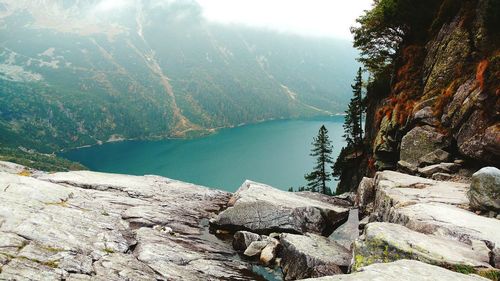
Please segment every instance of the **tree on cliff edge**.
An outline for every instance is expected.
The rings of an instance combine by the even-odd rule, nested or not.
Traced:
[[[362,89],[363,85],[362,80],[362,70],[363,69],[359,68],[353,85],[351,85],[353,92],[353,96],[348,106],[345,117],[344,126],[344,134],[343,136],[347,143],[348,147],[358,147],[362,144],[363,140],[362,119],[364,108],[362,96]]]
[[[356,172],[352,170],[359,162],[359,156],[362,156],[363,152],[363,135],[362,124],[363,114],[365,110],[365,106],[362,95],[363,86],[362,77],[362,69],[359,68],[353,84],[351,85],[353,94],[352,98],[345,113],[346,113],[343,126],[344,130],[344,134],[343,137],[347,144],[341,151],[332,167],[332,176],[341,180],[341,176],[351,174],[355,175],[354,181],[357,182],[359,180]],[[341,183],[337,186],[336,193],[339,194],[349,191]]]
[[[313,143],[312,142],[313,147],[310,155],[316,158],[316,163],[314,167],[312,172],[304,176],[308,183],[308,190],[314,192],[320,192],[324,194],[331,194],[330,189],[325,185],[331,179],[330,172],[327,171],[327,169],[333,162],[331,155],[332,151],[332,145],[328,135],[328,131],[324,125],[322,125],[318,133],[317,137],[315,137]]]

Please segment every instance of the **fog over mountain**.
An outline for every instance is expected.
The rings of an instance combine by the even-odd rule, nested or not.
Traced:
[[[355,61],[356,54],[348,40],[306,37],[254,28],[210,22],[203,17],[202,8],[196,1],[80,0],[40,0],[34,1],[0,0],[0,139],[0,143],[22,145],[45,151],[74,147],[119,138],[149,138],[182,137],[204,134],[217,128],[270,119],[302,117],[343,112],[350,95],[350,84],[358,65]]]

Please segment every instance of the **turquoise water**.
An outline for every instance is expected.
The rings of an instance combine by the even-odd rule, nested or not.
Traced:
[[[112,143],[74,150],[61,154],[65,158],[80,162],[92,170],[98,171],[139,175],[154,174],[197,184],[221,189],[233,192],[247,179],[265,183],[284,190],[294,187],[305,185],[304,174],[312,169],[314,160],[309,156],[312,141],[322,124],[326,125],[334,147],[334,160],[344,143],[341,137],[343,119],[342,115],[304,120],[277,120],[222,130],[215,134],[201,138],[184,140],[140,141],[129,141]],[[337,184],[332,182],[331,187]]]

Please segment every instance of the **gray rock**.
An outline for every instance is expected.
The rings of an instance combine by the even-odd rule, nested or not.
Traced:
[[[451,159],[451,154],[441,149],[438,149],[434,151],[419,158],[418,162],[419,162],[421,166],[424,165],[424,166],[436,164],[445,162]]]
[[[219,214],[211,223],[215,228],[234,230],[241,230],[245,229],[256,233],[263,234],[274,232],[283,232],[304,233],[308,232],[319,233],[326,233],[330,232],[348,216],[348,209],[320,201],[303,197],[294,193],[282,191],[266,185],[250,181],[246,181],[234,195],[230,202],[230,207]]]
[[[0,280],[203,280],[214,280],[227,279],[250,280],[256,278],[244,270],[250,266],[247,262],[233,259],[235,253],[231,245],[208,233],[208,222],[230,198],[230,193],[210,189],[157,176],[133,176],[99,173],[85,171],[49,174],[35,172],[30,176],[21,176],[14,173],[0,172],[0,268]]]
[[[431,177],[433,180],[446,181],[450,180],[452,177],[453,176],[447,173],[437,172],[439,173],[435,173],[431,175],[433,176]]]
[[[433,109],[429,106],[425,106],[425,107],[421,109],[416,112],[415,113],[413,117],[414,121],[424,124],[433,126],[439,123],[438,122],[438,121],[434,114]]]
[[[374,263],[393,261],[401,259],[413,259],[447,268],[455,268],[459,266],[470,266],[476,268],[491,268],[489,261],[489,250],[482,241],[475,241],[470,245],[453,240],[437,236],[420,233],[409,229],[401,225],[389,223],[383,223],[375,222],[367,225],[362,239],[356,241],[354,249],[355,263],[352,268],[355,271],[361,267]]]
[[[93,280],[91,276],[82,274],[70,274],[69,277],[67,277],[66,281],[91,281]]]
[[[415,165],[402,160],[401,160],[397,162],[398,169],[399,171],[404,172],[410,174],[416,174],[418,170],[418,167]]]
[[[234,249],[238,251],[245,251],[252,242],[261,240],[261,236],[257,234],[251,232],[245,231],[237,231],[234,235],[232,244]]]
[[[418,169],[418,172],[423,175],[427,177],[431,177],[433,174],[438,173],[454,173],[458,171],[460,167],[460,165],[453,163],[439,163],[441,164],[437,164],[428,166],[421,168]]]
[[[465,196],[469,185],[453,182],[435,181],[428,179],[387,171],[376,173],[375,182],[376,193],[374,205],[374,213],[378,221],[389,222],[403,225],[415,231],[450,238],[469,245],[475,240],[484,241],[490,250],[489,254],[495,264],[500,259],[497,248],[500,243],[500,221],[496,219],[483,217],[461,208],[468,208],[469,199]]]
[[[363,230],[368,223],[369,223],[369,218],[371,217],[368,216],[364,217],[361,221],[360,219],[359,226],[359,230]]]
[[[328,238],[332,240],[343,246],[348,249],[351,249],[351,246],[354,242],[359,236],[359,213],[358,209],[351,209],[349,215],[348,220],[342,225],[333,232]]]
[[[269,242],[262,250],[260,254],[260,262],[265,265],[267,266],[271,264],[275,260],[277,252],[279,246],[279,242],[278,240],[273,238],[269,238]]]
[[[18,174],[25,170],[27,170],[26,167],[23,166],[15,163],[3,161],[0,161],[0,172],[3,172],[13,174]]]
[[[491,125],[492,120],[488,120],[489,113],[482,109],[473,110],[478,104],[471,99],[467,99],[471,111],[474,110],[471,114],[458,114],[461,116],[467,118],[455,135],[459,152],[467,157],[478,160],[482,162],[490,162],[499,165],[500,149],[499,139],[500,137],[500,124],[497,122]],[[487,92],[480,92],[475,98],[476,98],[481,94]]]
[[[373,202],[375,195],[374,180],[371,178],[363,177],[357,189],[357,192],[355,201],[355,205],[359,207],[360,211],[365,214],[370,213],[371,213],[373,205]]]
[[[134,256],[120,253],[114,253],[106,256],[94,263],[95,275],[94,280],[132,280],[143,281],[154,280],[156,277],[156,273],[144,263],[138,261]]]
[[[292,280],[304,278],[323,276],[342,273],[342,269],[346,270],[350,263],[352,257],[351,252],[339,244],[324,237],[313,234],[300,235],[288,234],[282,234],[280,240],[282,247],[282,260],[281,262],[285,280]]]
[[[319,278],[304,279],[310,281],[355,281],[394,280],[417,281],[440,281],[444,280],[465,281],[488,281],[489,279],[483,278],[477,275],[469,275],[458,273],[436,266],[413,260],[399,260],[394,262],[373,264],[362,268],[358,272],[346,275],[338,275]]]
[[[21,258],[25,258],[31,260],[35,260],[40,263],[48,265],[57,265],[57,268],[61,269],[67,272],[86,274],[90,274],[93,272],[92,261],[90,256],[80,254],[76,252],[66,251],[65,250],[41,245],[35,242],[32,242],[22,248],[16,256]]]
[[[400,156],[400,160],[401,160],[416,166],[420,166],[420,159],[425,156],[439,149],[447,148],[450,144],[450,140],[446,136],[442,134],[437,131],[433,127],[427,126],[423,126],[421,127],[416,127],[409,131],[402,139],[401,143]]]
[[[7,264],[3,266],[0,275],[0,280],[30,281],[34,280],[55,281],[63,280],[62,279],[68,274],[51,266],[27,259],[14,258]]]
[[[306,191],[301,191],[303,192],[295,192],[296,195],[310,199],[320,201],[325,203],[347,208],[352,206],[354,202],[355,193],[347,192],[343,194],[335,196],[331,196],[322,194],[322,193]]]
[[[472,179],[471,185],[467,195],[470,201],[470,205],[472,209],[476,210],[489,211],[491,210],[496,212],[500,212],[500,170],[494,167],[485,167],[473,174]]]
[[[467,206],[469,201],[466,196],[466,192],[468,188],[468,184],[454,182],[436,181],[420,177],[408,175],[391,171],[384,171],[376,173],[375,180],[375,211],[383,212],[394,206],[400,207],[418,203],[428,203],[432,202],[456,205]]]
[[[500,244],[500,221],[494,218],[488,218],[480,216],[466,210],[451,205],[439,203],[419,203],[406,206],[392,206],[392,210],[380,211],[385,214],[381,219],[385,221],[400,224],[418,232],[440,236],[459,241],[468,245],[472,245],[472,241],[476,240],[485,242],[490,249],[490,255],[495,262],[499,260],[498,253],[498,248]]]
[[[245,255],[249,257],[253,257],[261,254],[261,251],[271,242],[268,240],[263,240],[261,241],[255,241],[251,242],[251,243],[244,252],[244,256]]]

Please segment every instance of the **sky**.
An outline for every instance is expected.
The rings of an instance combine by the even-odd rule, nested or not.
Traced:
[[[330,37],[342,39],[352,39],[349,29],[355,23],[355,19],[365,10],[370,8],[373,0],[195,0],[203,7],[203,16],[210,21],[228,24],[241,24],[253,27],[265,28],[282,32],[289,32],[307,36],[324,37]]]
[[[100,11],[111,12],[129,6],[136,1],[146,1],[168,7],[169,3],[176,1],[197,2],[202,8],[202,16],[210,21],[225,24],[237,24],[283,32],[288,32],[306,36],[325,37],[345,39],[352,39],[349,29],[355,23],[355,19],[361,15],[363,11],[371,7],[373,0],[101,0],[95,9]]]

